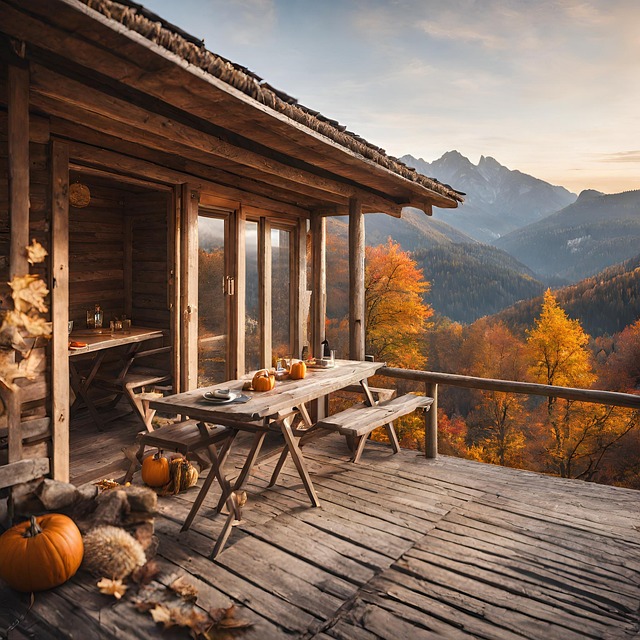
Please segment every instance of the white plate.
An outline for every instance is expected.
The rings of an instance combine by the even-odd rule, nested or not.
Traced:
[[[213,396],[211,392],[207,392],[203,394],[203,399],[210,403],[217,404],[223,404],[228,403],[234,400],[238,397],[238,394],[230,392],[229,397],[224,399]]]

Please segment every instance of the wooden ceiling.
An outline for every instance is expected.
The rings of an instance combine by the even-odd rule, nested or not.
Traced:
[[[384,212],[398,217],[403,206],[415,206],[430,214],[432,206],[457,207],[457,201],[397,174],[255,100],[135,32],[95,12],[77,0],[0,0],[0,32],[26,43],[26,54],[31,70],[31,108],[51,118],[51,133],[69,140],[72,160],[95,166],[107,166],[112,162],[123,173],[136,173],[142,165],[155,167],[155,177],[169,184],[184,181],[184,174],[224,187],[227,195],[242,195],[254,205],[280,209],[283,214],[305,215],[312,209],[330,214],[347,214],[349,199],[359,199],[365,212]]]

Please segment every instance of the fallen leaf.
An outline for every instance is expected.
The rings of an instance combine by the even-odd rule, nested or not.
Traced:
[[[148,562],[134,571],[131,577],[135,583],[141,586],[147,585],[159,574],[160,570],[155,560],[149,560]]]
[[[189,628],[198,634],[202,633],[209,627],[211,623],[207,614],[193,606],[182,606],[178,605],[170,609],[172,621],[177,625]]]
[[[169,588],[177,594],[183,599],[187,601],[196,601],[198,596],[198,591],[196,587],[185,580],[184,576],[180,576],[169,584]]]
[[[171,611],[169,608],[162,604],[157,604],[154,608],[150,610],[154,622],[159,623],[163,623],[165,629],[173,626]]]
[[[102,578],[97,584],[97,585],[100,590],[100,592],[106,595],[111,595],[118,599],[122,598],[125,593],[128,587],[122,583],[122,579],[114,580],[106,578]]]

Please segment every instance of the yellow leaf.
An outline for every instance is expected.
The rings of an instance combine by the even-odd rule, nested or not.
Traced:
[[[170,583],[169,588],[185,600],[195,601],[198,596],[198,592],[197,588],[185,580],[184,576],[180,576]]]
[[[101,593],[114,596],[116,599],[120,599],[125,593],[128,587],[122,583],[122,580],[112,580],[107,578],[103,578],[97,583],[98,589],[99,587]]]
[[[13,297],[15,309],[24,313],[28,313],[34,309],[41,312],[46,312],[48,308],[44,300],[49,292],[44,282],[37,276],[29,275],[27,276],[15,278],[9,283],[13,291]]]
[[[48,254],[44,247],[33,238],[32,244],[26,247],[27,260],[31,265],[38,263],[43,262],[45,258]]]
[[[174,624],[172,620],[171,610],[167,607],[161,604],[157,604],[154,608],[150,610],[154,622],[159,623],[163,623],[166,629]]]

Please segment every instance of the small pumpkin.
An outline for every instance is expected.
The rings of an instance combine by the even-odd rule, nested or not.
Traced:
[[[270,373],[267,369],[263,369],[256,372],[253,377],[252,382],[252,388],[256,391],[269,391],[275,387],[275,375]]]
[[[151,487],[160,487],[168,483],[170,478],[169,463],[168,459],[162,456],[162,451],[159,450],[155,455],[146,457],[143,461],[142,466],[141,476],[144,483]]]
[[[307,369],[306,364],[302,361],[298,361],[291,364],[289,373],[289,377],[296,380],[299,379],[303,379],[306,375]]]
[[[22,592],[42,591],[61,585],[75,574],[83,560],[84,548],[81,533],[71,518],[62,514],[47,514],[39,517],[31,516],[30,520],[14,526],[0,536],[0,577],[12,588]]]

